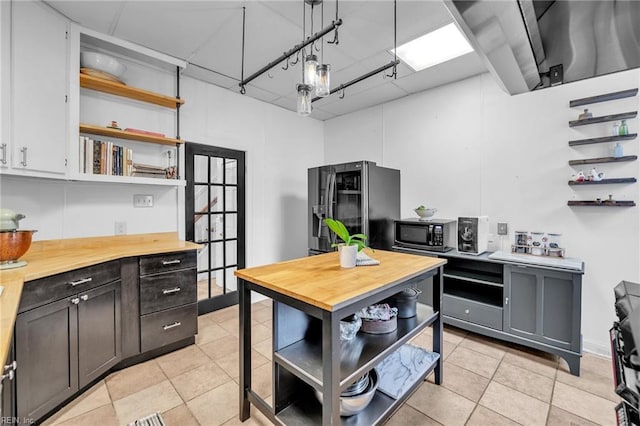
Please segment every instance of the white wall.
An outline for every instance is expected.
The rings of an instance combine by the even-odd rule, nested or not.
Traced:
[[[185,77],[181,82],[181,97],[186,101],[181,110],[181,137],[186,141],[246,151],[247,267],[305,255],[307,247],[306,202],[306,169],[322,163],[323,149],[323,125],[320,121],[299,117],[294,113],[212,85]],[[26,215],[26,219],[21,222],[21,229],[36,229],[35,240],[114,235],[114,221],[127,221],[127,234],[158,232],[184,232],[184,207],[179,188],[144,185],[92,183],[18,177],[2,175],[0,179],[0,205]],[[154,208],[133,208],[133,193],[154,195]]]
[[[438,217],[445,218],[483,214],[488,215],[491,222],[490,231],[495,234],[497,221],[509,223],[509,238],[501,242],[506,250],[511,243],[514,230],[561,232],[567,256],[583,259],[587,268],[583,278],[582,329],[585,350],[604,354],[609,352],[608,331],[615,319],[612,288],[621,280],[640,281],[639,207],[628,208],[568,207],[567,200],[605,198],[612,193],[615,199],[639,201],[637,184],[570,187],[566,182],[577,169],[568,165],[567,160],[612,155],[612,143],[574,147],[568,147],[568,140],[610,135],[611,123],[569,128],[568,121],[576,119],[582,108],[569,108],[569,100],[638,87],[640,71],[632,70],[510,97],[500,90],[488,73],[325,122],[325,159],[327,163],[364,159],[401,170],[401,213],[403,217],[415,216],[411,209],[420,204],[439,208]],[[596,116],[638,110],[638,97],[585,106]],[[640,164],[636,162],[595,165],[609,177],[638,177]],[[625,154],[638,154],[638,139],[623,143]],[[638,132],[637,119],[628,120],[630,132]],[[500,249],[499,240],[491,248]]]

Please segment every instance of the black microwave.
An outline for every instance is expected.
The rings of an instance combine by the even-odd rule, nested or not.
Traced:
[[[415,218],[394,221],[394,238],[395,244],[401,247],[415,248],[420,249],[443,252],[451,250],[455,244],[451,243],[456,231],[456,220],[439,219],[422,220]]]

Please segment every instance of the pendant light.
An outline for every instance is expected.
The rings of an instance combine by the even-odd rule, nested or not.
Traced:
[[[316,68],[318,65],[317,55],[311,53],[311,54],[307,55],[305,59],[304,66],[304,82],[310,86],[315,87],[316,83]],[[313,43],[311,46],[313,52]]]
[[[297,111],[298,115],[303,116],[307,116],[311,114],[312,109],[311,94],[312,86],[308,84],[297,84]]]
[[[316,96],[321,97],[327,97],[330,93],[330,65],[326,64],[321,64],[316,67]]]

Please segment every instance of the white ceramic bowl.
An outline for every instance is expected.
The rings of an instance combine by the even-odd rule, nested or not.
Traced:
[[[421,220],[425,220],[430,218],[437,212],[437,208],[429,208],[427,209],[414,209],[415,213],[419,216]]]
[[[88,68],[101,71],[112,75],[120,79],[126,70],[125,66],[115,58],[101,53],[86,51],[80,53],[80,64],[82,68]]]

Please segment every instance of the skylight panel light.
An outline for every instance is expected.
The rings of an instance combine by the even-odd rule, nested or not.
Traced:
[[[397,56],[414,70],[419,71],[424,69],[447,61],[473,51],[473,49],[453,22],[447,25],[404,44],[397,48]],[[392,48],[391,53],[395,53]]]

